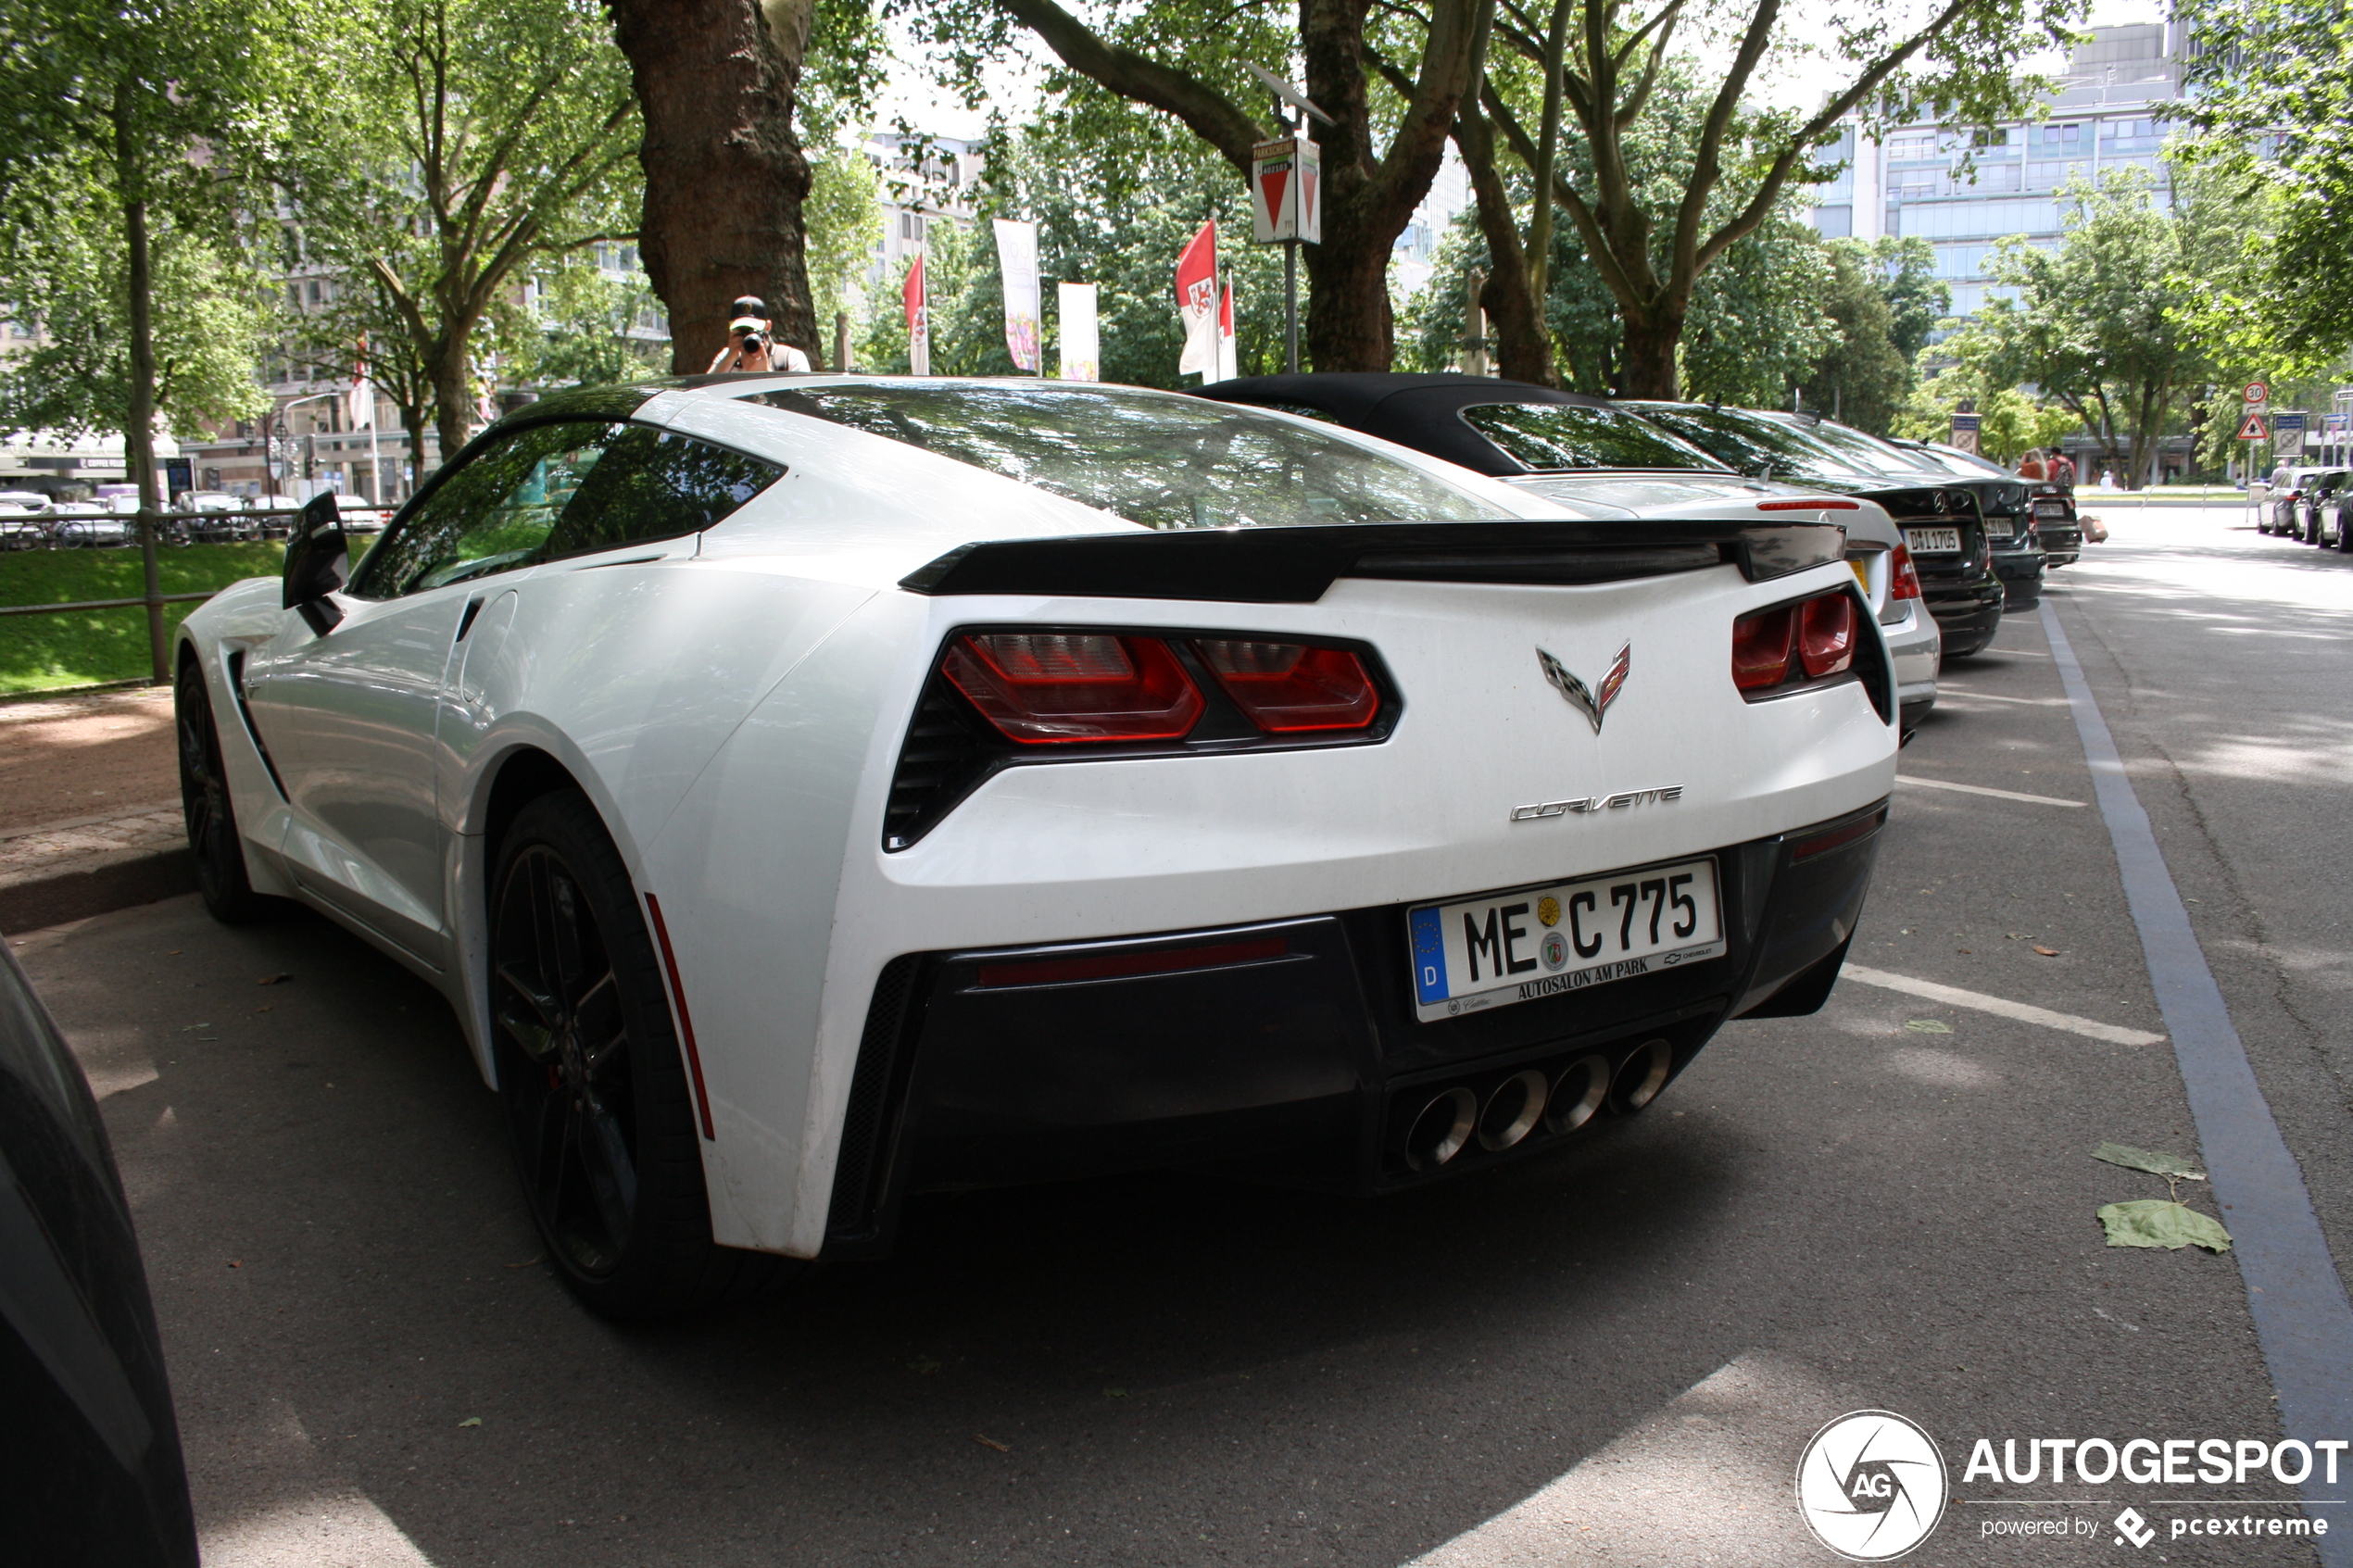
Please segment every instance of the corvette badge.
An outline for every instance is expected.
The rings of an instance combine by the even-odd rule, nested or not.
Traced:
[[[1623,688],[1629,670],[1630,642],[1619,650],[1596,689],[1590,687],[1554,656],[1540,646],[1536,649],[1544,676],[1562,696],[1589,719],[1597,735],[1601,732],[1605,712]]]

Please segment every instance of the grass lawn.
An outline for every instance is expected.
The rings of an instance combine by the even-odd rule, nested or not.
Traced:
[[[77,613],[0,617],[0,695],[66,688],[145,678],[151,671],[144,608]],[[0,606],[137,597],[145,592],[141,551],[134,548],[0,551]],[[275,576],[281,571],[283,545],[275,542],[165,546],[159,558],[162,590],[166,595],[217,589],[250,576]],[[198,605],[195,601],[166,606],[167,626],[174,625]]]

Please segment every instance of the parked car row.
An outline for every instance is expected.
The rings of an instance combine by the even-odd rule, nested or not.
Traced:
[[[137,544],[137,496],[112,495],[98,501],[57,501],[37,492],[0,492],[0,549],[120,547]],[[299,513],[291,498],[239,496],[220,492],[190,492],[172,498],[171,514],[160,523],[161,542],[182,546],[201,543],[245,542],[287,538]],[[380,532],[389,513],[363,506],[343,511],[345,530],[355,533]]]
[[[1933,705],[1940,659],[1972,656],[1992,641],[2005,609],[2034,605],[2046,570],[2077,559],[2082,536],[2066,487],[2030,482],[1952,446],[1881,438],[1818,415],[1688,403],[1617,402],[1485,377],[1313,374],[1230,380],[1202,387],[1202,395],[1315,417],[1451,460],[1594,515],[1680,519],[1793,504],[1810,496],[1848,531],[1850,561],[1872,599],[1896,668],[1906,731]]]
[[[2353,470],[2339,467],[2281,465],[2271,477],[2269,500],[2259,512],[2257,532],[2296,538],[2309,544],[2334,547],[2341,553],[2353,553]]]

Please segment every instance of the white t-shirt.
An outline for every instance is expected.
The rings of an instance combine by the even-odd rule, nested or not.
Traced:
[[[760,364],[757,356],[745,356],[736,353],[732,338],[715,356],[709,369],[711,372],[771,370],[806,373],[811,371],[812,366],[805,353],[797,347],[781,342],[772,341],[767,351],[765,367]]]

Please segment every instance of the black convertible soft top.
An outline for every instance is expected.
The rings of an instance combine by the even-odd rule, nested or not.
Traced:
[[[1198,395],[1215,400],[1319,412],[1348,428],[1400,443],[1489,475],[1526,472],[1455,416],[1464,408],[1502,403],[1542,403],[1609,408],[1607,400],[1513,381],[1470,375],[1393,372],[1315,372],[1233,379],[1197,388]]]

